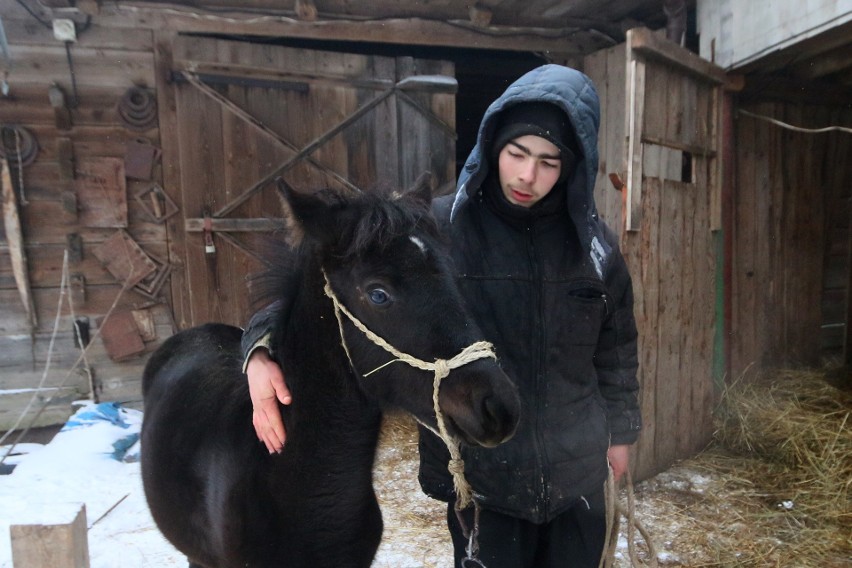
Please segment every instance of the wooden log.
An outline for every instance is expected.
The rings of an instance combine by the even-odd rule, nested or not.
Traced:
[[[49,515],[51,519],[49,523],[33,524],[13,524],[10,528],[13,563],[14,568],[90,568],[87,535],[87,528],[85,504],[76,503],[58,507],[52,506]]]

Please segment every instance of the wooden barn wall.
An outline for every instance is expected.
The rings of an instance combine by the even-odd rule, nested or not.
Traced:
[[[0,124],[22,126],[34,135],[39,149],[35,162],[20,169],[11,163],[38,325],[31,328],[12,273],[11,257],[4,226],[0,237],[0,432],[12,425],[40,382],[55,389],[51,395],[40,394],[30,416],[46,401],[54,397],[34,425],[60,423],[71,410],[69,401],[90,397],[92,384],[102,400],[139,401],[143,354],[114,362],[98,334],[104,316],[136,310],[133,314],[146,352],[150,352],[161,340],[172,333],[171,315],[162,298],[139,293],[135,287],[123,291],[123,284],[92,253],[119,230],[125,230],[148,256],[166,259],[166,233],[163,224],[152,220],[135,195],[162,181],[159,167],[155,167],[151,180],[141,181],[124,177],[124,159],[128,144],[140,140],[158,147],[160,135],[156,125],[144,131],[130,130],[121,122],[116,105],[131,87],[155,88],[152,31],[140,29],[106,29],[95,24],[82,31],[70,50],[78,102],[70,111],[72,127],[59,129],[47,92],[54,83],[63,90],[70,107],[74,94],[65,46],[16,4],[8,1],[0,9],[14,62],[9,76],[10,97],[0,97]],[[122,192],[128,212],[125,226],[97,227],[110,210],[98,211],[105,203],[92,194],[101,190]],[[89,318],[93,340],[84,356],[74,339],[73,319]],[[71,257],[65,276],[75,287],[63,288],[63,256],[70,238],[82,241],[82,258]],[[63,162],[61,148],[72,148],[73,175]],[[104,169],[115,172],[114,179],[101,175]]]
[[[799,133],[739,113],[735,126],[736,177],[733,204],[730,363],[730,377],[735,378],[750,370],[784,366],[818,365],[841,355],[849,280],[849,233],[852,139],[848,134],[837,132],[818,134]],[[787,102],[741,103],[743,110],[807,128],[852,124],[852,109]]]
[[[641,225],[637,231],[624,230],[624,196],[609,180],[609,173],[626,180],[626,137],[627,53],[623,44],[584,58],[584,70],[598,87],[602,111],[599,145],[600,161],[595,196],[601,217],[620,234],[620,245],[631,272],[635,297],[635,313],[639,334],[639,377],[642,387],[640,398],[644,426],[632,460],[634,476],[640,479],[655,474],[677,460],[690,456],[706,445],[712,433],[712,413],[714,405],[713,368],[716,286],[716,236],[711,228],[713,187],[717,182],[715,158],[694,154],[690,179],[683,179],[681,153],[656,144],[645,143]],[[695,80],[665,65],[649,65],[648,87],[645,92],[645,136],[673,144],[689,142],[698,147],[716,149],[716,122],[718,118],[713,109],[713,90],[696,84]]]

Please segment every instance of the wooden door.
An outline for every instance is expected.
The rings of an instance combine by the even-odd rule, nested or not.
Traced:
[[[263,235],[282,228],[282,208],[275,181],[279,176],[298,191],[311,191],[325,186],[345,191],[369,191],[379,187],[408,188],[422,171],[432,171],[438,192],[453,185],[455,173],[455,81],[452,63],[318,51],[244,42],[178,36],[172,43],[172,83],[174,91],[176,148],[172,166],[179,168],[179,186],[169,192],[179,196],[182,226],[174,225],[170,250],[173,264],[183,265],[183,272],[172,277],[174,315],[180,328],[211,321],[244,325],[250,315],[248,276],[263,267],[258,255]]]
[[[639,340],[641,399],[644,428],[635,450],[634,473],[641,479],[664,469],[675,460],[691,456],[710,441],[715,394],[714,377],[718,372],[717,300],[722,299],[717,269],[721,267],[720,202],[720,115],[721,89],[726,77],[721,69],[645,29],[630,30],[626,43],[587,58],[585,69],[600,89],[603,113],[600,149],[602,172],[611,175],[620,192],[614,190],[609,175],[601,175],[595,193],[603,218],[620,233],[621,246],[633,280]]]

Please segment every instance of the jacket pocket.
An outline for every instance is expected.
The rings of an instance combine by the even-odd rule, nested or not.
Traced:
[[[598,344],[601,328],[608,311],[606,294],[602,289],[587,287],[571,287],[551,300],[554,305],[546,306],[548,313],[561,315],[549,318],[552,337],[564,345],[594,346]]]

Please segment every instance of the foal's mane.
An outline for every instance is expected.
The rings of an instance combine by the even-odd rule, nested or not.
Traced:
[[[354,224],[348,246],[336,251],[340,256],[346,258],[359,257],[372,248],[384,249],[397,237],[410,233],[416,229],[421,230],[434,239],[438,237],[437,225],[431,213],[430,204],[407,194],[386,196],[374,193],[361,193],[351,200],[349,206],[362,212]]]
[[[338,259],[361,258],[370,251],[383,250],[399,237],[416,231],[435,240],[441,239],[429,202],[407,193],[369,192],[343,194],[335,190],[323,189],[314,194],[330,208],[329,223],[337,234],[336,243],[331,245],[331,254]],[[252,284],[252,305],[259,308],[283,297],[292,297],[302,280],[302,270],[310,258],[315,255],[320,244],[316,239],[304,234],[297,226],[299,222],[288,218],[289,234],[276,235],[264,244],[262,255],[267,268],[250,277]],[[287,215],[296,217],[290,210]]]

